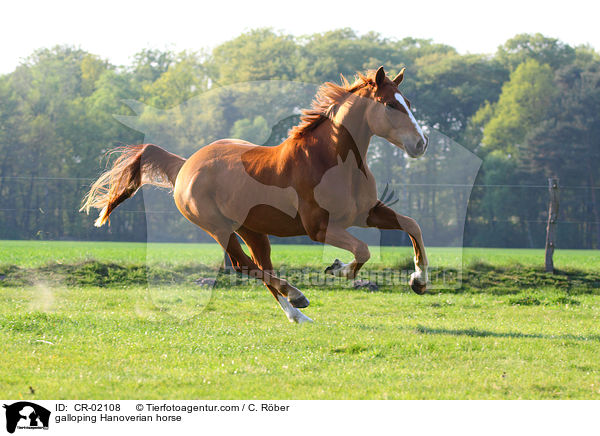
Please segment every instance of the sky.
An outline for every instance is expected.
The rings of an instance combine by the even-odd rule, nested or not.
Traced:
[[[518,33],[539,33],[558,38],[571,45],[588,44],[600,51],[600,33],[597,22],[600,6],[590,0],[549,1],[505,0],[495,2],[463,0],[405,0],[394,2],[355,0],[340,2],[321,0],[270,1],[262,0],[248,0],[144,1],[106,0],[90,2],[65,0],[4,2],[0,19],[0,73],[10,72],[26,57],[38,48],[64,44],[76,46],[105,58],[118,65],[128,64],[133,54],[145,48],[169,49],[174,51],[209,49],[250,29],[267,26],[281,32],[302,35],[345,27],[353,28],[361,34],[374,30],[385,37],[401,39],[408,36],[428,39],[453,46],[462,53],[494,53],[497,47]]]

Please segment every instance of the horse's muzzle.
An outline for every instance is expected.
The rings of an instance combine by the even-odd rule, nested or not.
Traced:
[[[422,155],[424,152],[427,146],[427,143],[421,139],[418,143],[417,143],[415,148],[418,155]]]
[[[424,136],[424,139],[420,138],[419,139],[414,146],[410,147],[404,147],[405,150],[410,157],[415,158],[422,156],[425,152],[427,148],[428,144],[429,141],[427,136]]]
[[[415,147],[416,155],[420,156],[424,154],[426,150],[428,145],[429,139],[426,135],[424,135],[424,139],[420,139],[417,143]]]

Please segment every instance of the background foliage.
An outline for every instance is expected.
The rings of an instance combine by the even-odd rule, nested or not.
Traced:
[[[147,49],[135,55],[128,66],[116,66],[84,50],[63,46],[37,50],[13,72],[0,76],[0,239],[76,239],[145,240],[147,229],[141,195],[135,198],[116,211],[110,228],[94,230],[91,218],[77,212],[85,190],[106,164],[105,152],[118,145],[141,142],[149,130],[157,143],[187,157],[210,141],[225,137],[241,137],[270,145],[278,144],[298,120],[297,115],[284,114],[277,105],[266,106],[259,100],[237,98],[231,87],[245,82],[276,79],[317,84],[383,65],[391,75],[404,66],[408,67],[403,92],[411,100],[416,118],[476,153],[484,161],[471,196],[464,239],[465,245],[525,247],[543,247],[548,176],[560,176],[562,189],[558,239],[559,248],[600,248],[599,186],[600,172],[600,56],[588,46],[572,47],[556,39],[539,35],[517,35],[500,47],[494,55],[460,54],[450,46],[412,38],[393,40],[374,33],[358,35],[349,28],[299,38],[262,28],[245,33],[209,51],[175,53]],[[382,185],[422,184],[445,168],[407,160],[403,154],[375,139],[370,150],[370,164]],[[431,215],[431,233],[443,234],[448,225],[441,203],[443,192],[424,189],[408,192],[404,200]],[[202,240],[203,236],[181,220],[163,238],[176,241]],[[383,244],[400,244],[409,242],[396,234],[383,234]],[[187,110],[199,104],[202,112]],[[270,126],[271,119],[281,120]]]

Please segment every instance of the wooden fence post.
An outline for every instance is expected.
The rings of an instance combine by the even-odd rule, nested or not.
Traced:
[[[548,178],[550,198],[548,217],[546,232],[545,259],[545,271],[554,273],[553,256],[555,245],[555,228],[558,215],[559,201],[558,193],[559,179],[555,177]]]

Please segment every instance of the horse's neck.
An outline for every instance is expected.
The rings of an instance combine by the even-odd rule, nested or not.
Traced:
[[[336,156],[340,156],[344,163],[349,156],[353,156],[359,169],[363,171],[366,169],[366,156],[370,138],[370,136],[357,137],[357,135],[353,135],[344,125],[337,125],[332,123],[332,131],[331,140],[332,146],[335,150]]]
[[[355,101],[351,104],[343,105],[335,116],[333,120],[329,120],[332,130],[331,139],[338,153],[345,160],[346,156],[350,153],[354,154],[358,167],[363,170],[366,168],[366,156],[372,135],[365,116],[366,106],[364,100],[360,99]]]
[[[367,168],[366,159],[366,155],[371,136],[368,129],[361,126],[352,126],[349,122],[345,121],[341,124],[338,120],[325,119],[317,127],[307,133],[303,140],[300,143],[296,141],[286,141],[281,145],[287,148],[281,150],[290,150],[287,147],[297,148],[298,147],[307,147],[308,153],[311,159],[315,159],[321,162],[319,166],[323,165],[327,167],[338,165],[341,157],[342,162],[346,163],[349,155],[354,158],[355,165],[343,165],[349,171],[356,167],[366,174]],[[278,155],[277,160],[280,164],[282,155]],[[293,156],[295,153],[288,153],[283,156]]]
[[[366,174],[367,169],[366,158],[367,151],[372,134],[367,124],[362,108],[355,107],[351,110],[338,113],[334,119],[326,119],[313,129],[306,132],[300,140],[289,138],[281,144],[273,161],[275,165],[280,166],[282,162],[295,155],[293,151],[300,147],[306,149],[311,159],[318,159],[321,165],[326,167],[337,165],[341,156],[342,161],[346,162],[349,155],[353,156],[359,169]],[[354,109],[362,109],[361,113]],[[350,171],[350,166],[345,166]]]

